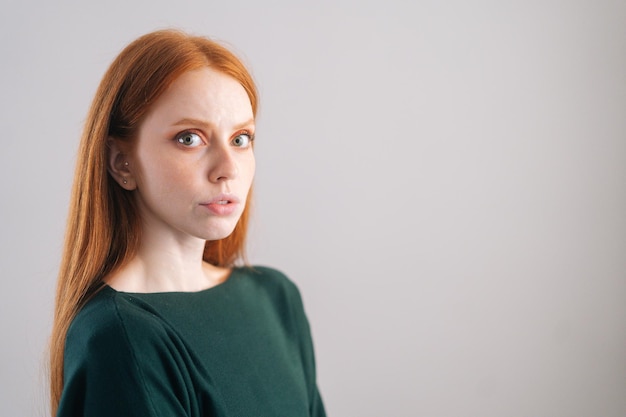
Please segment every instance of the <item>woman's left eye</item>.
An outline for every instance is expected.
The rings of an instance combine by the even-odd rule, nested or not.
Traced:
[[[187,147],[196,147],[202,144],[203,142],[201,138],[198,134],[191,132],[184,132],[177,137],[177,142]]]
[[[237,147],[245,148],[249,146],[252,140],[253,140],[251,135],[247,133],[241,133],[234,137],[232,141],[232,144]]]

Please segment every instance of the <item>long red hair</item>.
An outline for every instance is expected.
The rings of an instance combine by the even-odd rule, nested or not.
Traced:
[[[138,215],[131,193],[121,188],[107,172],[108,153],[107,138],[112,137],[130,144],[135,139],[140,124],[150,107],[173,81],[184,72],[206,66],[216,69],[236,79],[247,91],[255,117],[257,108],[257,92],[252,77],[239,59],[224,47],[210,40],[171,30],[165,30],[146,34],[128,45],[113,62],[103,77],[89,111],[80,143],[72,193],[63,254],[60,266],[50,347],[51,414],[56,415],[63,386],[63,359],[66,335],[71,322],[79,310],[103,285],[103,278],[130,260],[136,253],[141,237]],[[217,266],[232,266],[235,261],[243,257],[249,212],[249,197],[245,209],[232,234],[223,240],[206,242],[203,259]]]

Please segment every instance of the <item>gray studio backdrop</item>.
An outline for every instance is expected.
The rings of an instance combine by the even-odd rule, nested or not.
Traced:
[[[122,47],[139,35],[158,28],[175,27],[228,42],[252,68],[262,96],[258,123],[256,201],[250,252],[252,262],[282,268],[300,287],[314,332],[320,385],[330,415],[353,417],[410,416],[550,416],[625,417],[626,411],[626,2],[605,0],[413,1],[327,1],[308,4],[294,1],[178,1],[36,2],[3,0],[0,18],[1,201],[0,412],[2,416],[46,415],[44,348],[50,328],[53,297],[77,143],[90,100],[105,69]]]

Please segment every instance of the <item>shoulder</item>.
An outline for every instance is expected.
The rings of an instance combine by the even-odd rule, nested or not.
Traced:
[[[152,416],[161,415],[180,415],[181,405],[176,393],[185,391],[185,383],[182,378],[168,380],[172,384],[163,384],[165,376],[178,375],[179,367],[177,360],[180,349],[166,323],[147,305],[130,295],[105,287],[88,302],[76,316],[67,332],[64,355],[64,386],[59,407],[59,416],[89,415],[94,416],[130,415]]]
[[[127,325],[134,326],[136,321],[144,322],[141,324],[157,323],[156,317],[145,304],[129,295],[117,292],[109,287],[104,287],[80,310],[74,319],[68,331],[68,336],[84,338],[98,338],[104,336],[112,336],[120,332]]]
[[[247,287],[246,291],[251,302],[255,303],[275,312],[286,327],[299,332],[303,330],[308,332],[308,323],[300,292],[296,284],[282,272],[273,268],[262,266],[254,266],[238,269],[239,277],[240,277]]]
[[[67,332],[66,351],[76,345],[81,345],[87,348],[92,345],[99,346],[101,342],[113,337],[120,337],[122,334],[122,323],[119,316],[115,295],[111,293],[105,288],[96,294],[78,313],[73,320]]]
[[[119,360],[127,361],[133,357],[133,352],[145,344],[152,344],[158,339],[166,337],[166,330],[157,316],[138,300],[125,296],[106,286],[99,292],[81,309],[72,322],[67,332],[65,350],[65,357],[66,367],[81,366],[93,360],[101,361],[103,357],[114,361],[117,355]]]
[[[239,273],[244,275],[250,281],[250,285],[254,286],[256,290],[266,293],[274,298],[287,298],[292,302],[301,303],[301,299],[300,292],[297,286],[289,277],[279,270],[274,268],[263,266],[255,266],[245,267],[238,269]]]
[[[295,283],[281,271],[277,269],[265,266],[252,266],[239,268],[239,271],[253,280],[258,285],[272,288],[280,288],[291,291],[299,291]]]

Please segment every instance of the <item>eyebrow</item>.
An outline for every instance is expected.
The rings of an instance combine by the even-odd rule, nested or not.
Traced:
[[[173,124],[173,126],[188,125],[193,125],[200,126],[204,128],[210,128],[215,125],[205,120],[190,118],[184,118]],[[235,130],[240,129],[247,127],[251,125],[254,126],[254,118],[244,122],[236,125],[234,127]]]

